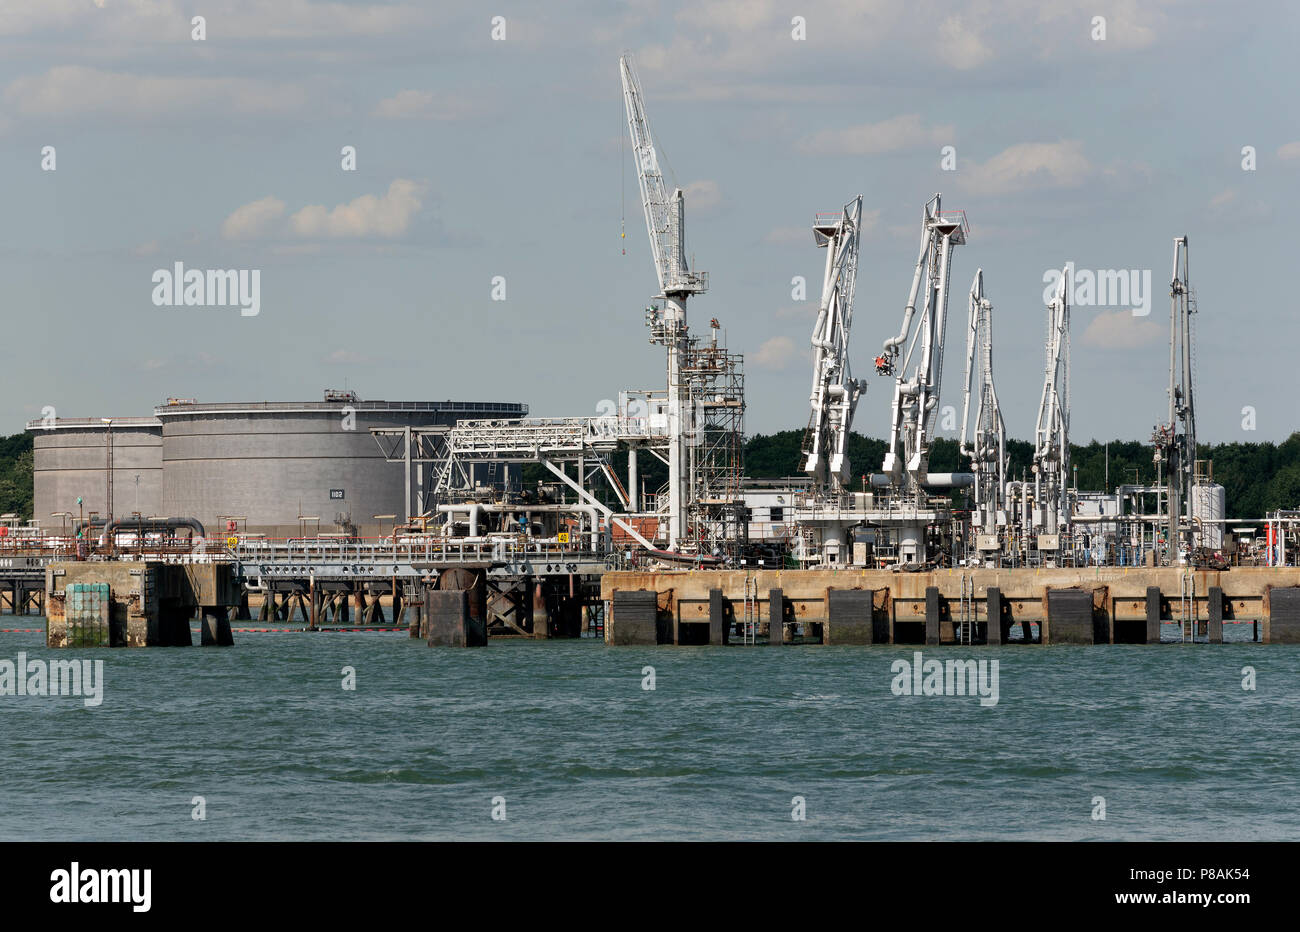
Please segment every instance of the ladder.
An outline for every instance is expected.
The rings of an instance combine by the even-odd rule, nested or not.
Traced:
[[[1182,642],[1191,643],[1195,641],[1197,619],[1196,615],[1195,582],[1195,575],[1191,572],[1186,572],[1181,575],[1180,582],[1180,622],[1182,629]]]
[[[960,644],[973,644],[975,631],[975,609],[973,597],[974,593],[973,577],[969,574],[963,573],[961,579],[960,610],[957,635]]]
[[[756,583],[751,574],[746,573],[743,612],[742,642],[746,645],[756,644],[756,637],[758,624],[757,613],[757,588]]]

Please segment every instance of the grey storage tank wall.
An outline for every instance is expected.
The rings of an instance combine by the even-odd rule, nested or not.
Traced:
[[[392,402],[343,399],[318,402],[278,402],[215,404],[180,403],[160,406],[154,410],[162,425],[162,508],[167,514],[197,517],[212,536],[221,536],[230,517],[240,518],[240,529],[277,538],[336,531],[349,522],[363,537],[391,534],[393,519],[375,519],[376,514],[405,518],[406,494],[403,465],[387,462],[369,429],[434,426],[471,418],[517,418],[528,414],[526,404],[473,402]],[[319,522],[300,523],[300,516],[318,516]]]
[[[114,514],[126,518],[136,511],[147,517],[162,514],[162,422],[154,417],[110,418],[111,426],[101,418],[61,418],[32,420],[25,427],[33,436],[33,517],[44,530],[60,533],[65,525],[70,529],[79,515],[97,512],[103,517],[107,510],[107,432],[112,431]],[[71,512],[72,518],[53,517]],[[82,507],[77,505],[78,496],[83,499]]]

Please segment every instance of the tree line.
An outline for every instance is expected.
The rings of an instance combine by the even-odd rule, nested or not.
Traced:
[[[1279,444],[1269,441],[1242,443],[1201,444],[1196,458],[1206,461],[1214,480],[1224,486],[1229,517],[1262,518],[1268,510],[1300,508],[1300,431]],[[1152,484],[1157,479],[1151,444],[1130,440],[1115,440],[1105,443],[1094,440],[1084,445],[1070,444],[1071,484],[1082,490],[1113,492],[1121,484]],[[798,474],[804,431],[788,430],[769,435],[753,435],[746,444],[746,475],[758,478],[773,478]],[[884,441],[852,433],[846,446],[856,476],[878,470],[888,446]],[[930,470],[938,473],[969,470],[969,459],[960,456],[958,442],[945,438],[936,438],[931,447]],[[1034,445],[1028,441],[1007,440],[1008,467],[1011,478],[1029,477]]]

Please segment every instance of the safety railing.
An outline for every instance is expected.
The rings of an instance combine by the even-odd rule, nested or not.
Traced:
[[[612,559],[617,553],[585,547],[567,547],[546,541],[501,537],[486,541],[469,541],[447,538],[421,536],[405,538],[334,539],[304,538],[238,540],[228,551],[239,562],[338,563],[377,565],[399,563],[481,563],[566,562]]]

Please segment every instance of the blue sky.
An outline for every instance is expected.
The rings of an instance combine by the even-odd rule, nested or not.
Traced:
[[[1168,286],[1174,236],[1189,235],[1197,320],[1198,429],[1202,441],[1282,439],[1296,428],[1297,348],[1293,218],[1300,191],[1300,121],[1291,91],[1299,15],[1293,3],[1078,2],[657,2],[545,4],[245,2],[238,0],[0,0],[0,260],[6,323],[1,431],[14,432],[51,405],[64,417],[143,414],[170,395],[210,401],[317,399],[323,387],[352,387],[365,398],[527,401],[536,415],[589,415],[621,389],[662,385],[662,350],[647,344],[642,311],[656,287],[623,121],[617,58],[625,48],[635,54],[657,143],[687,194],[688,248],[712,284],[690,307],[697,330],[715,316],[746,361],[750,433],[804,426],[807,420],[808,348],[824,254],[811,241],[811,217],[864,194],[864,219],[853,335],[855,374],[870,380],[854,429],[883,436],[893,387],[870,366],[884,339],[898,329],[915,259],[922,205],[935,191],[968,214],[973,233],[955,253],[942,404],[960,408],[966,292],[978,266],[994,308],[996,382],[1010,435],[1031,437],[1043,372],[1043,273],[1070,260],[1080,269],[1151,269],[1155,293],[1149,318],[1113,306],[1072,310],[1072,439],[1145,439],[1166,410]],[[261,313],[245,318],[233,307],[155,307],[151,274],[180,260],[188,268],[261,269]],[[793,276],[809,279],[809,301],[790,300]],[[357,171],[341,170],[341,147],[356,147]],[[57,170],[41,171],[44,146],[55,147]],[[956,171],[941,169],[942,147],[955,147]],[[506,279],[506,301],[492,301],[493,277]],[[192,16],[205,16],[206,39],[192,39]],[[505,17],[505,40],[493,40],[492,16]],[[1255,170],[1242,170],[1244,146],[1255,147]],[[1092,39],[1096,16],[1105,17],[1106,39]],[[1247,405],[1258,429],[1241,427]]]

